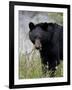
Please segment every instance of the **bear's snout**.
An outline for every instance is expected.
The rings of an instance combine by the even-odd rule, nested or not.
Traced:
[[[41,43],[39,39],[36,39],[35,42],[35,48],[39,50],[43,49],[42,48],[42,47]]]

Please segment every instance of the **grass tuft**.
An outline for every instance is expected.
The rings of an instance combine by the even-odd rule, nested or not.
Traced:
[[[45,78],[50,77],[62,77],[63,75],[63,64],[62,60],[61,62],[58,66],[57,70],[55,72],[51,71],[47,71],[46,75],[44,75],[42,71],[42,67],[41,60],[39,56],[35,54],[35,53],[34,51],[32,57],[27,56],[26,58],[26,55],[20,54],[19,57],[19,79],[26,79],[39,78],[43,78],[47,77]],[[31,55],[30,54],[30,56],[31,56]],[[30,60],[30,58],[31,58],[31,59]]]

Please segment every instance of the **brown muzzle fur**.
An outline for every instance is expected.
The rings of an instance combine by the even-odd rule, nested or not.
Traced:
[[[41,43],[39,39],[35,40],[35,48],[41,50],[42,48],[42,47]]]

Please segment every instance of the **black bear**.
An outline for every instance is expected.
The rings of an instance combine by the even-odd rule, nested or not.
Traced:
[[[47,22],[43,23],[40,23],[35,25],[34,23],[30,22],[29,25],[29,29],[30,29],[29,33],[29,37],[32,42],[35,46],[35,48],[39,50],[41,58],[42,63],[44,67],[42,67],[45,72],[46,70],[45,66],[49,65],[48,66],[48,69],[54,71],[52,70],[56,70],[56,66],[61,62],[59,61],[63,59],[63,26],[61,26],[55,23],[45,23]]]

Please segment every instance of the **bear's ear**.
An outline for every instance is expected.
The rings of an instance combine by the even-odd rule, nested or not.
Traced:
[[[46,23],[43,23],[42,28],[45,30],[47,30],[48,26],[48,23],[44,22]]]
[[[33,30],[33,29],[35,26],[31,21],[29,24],[30,31]]]

